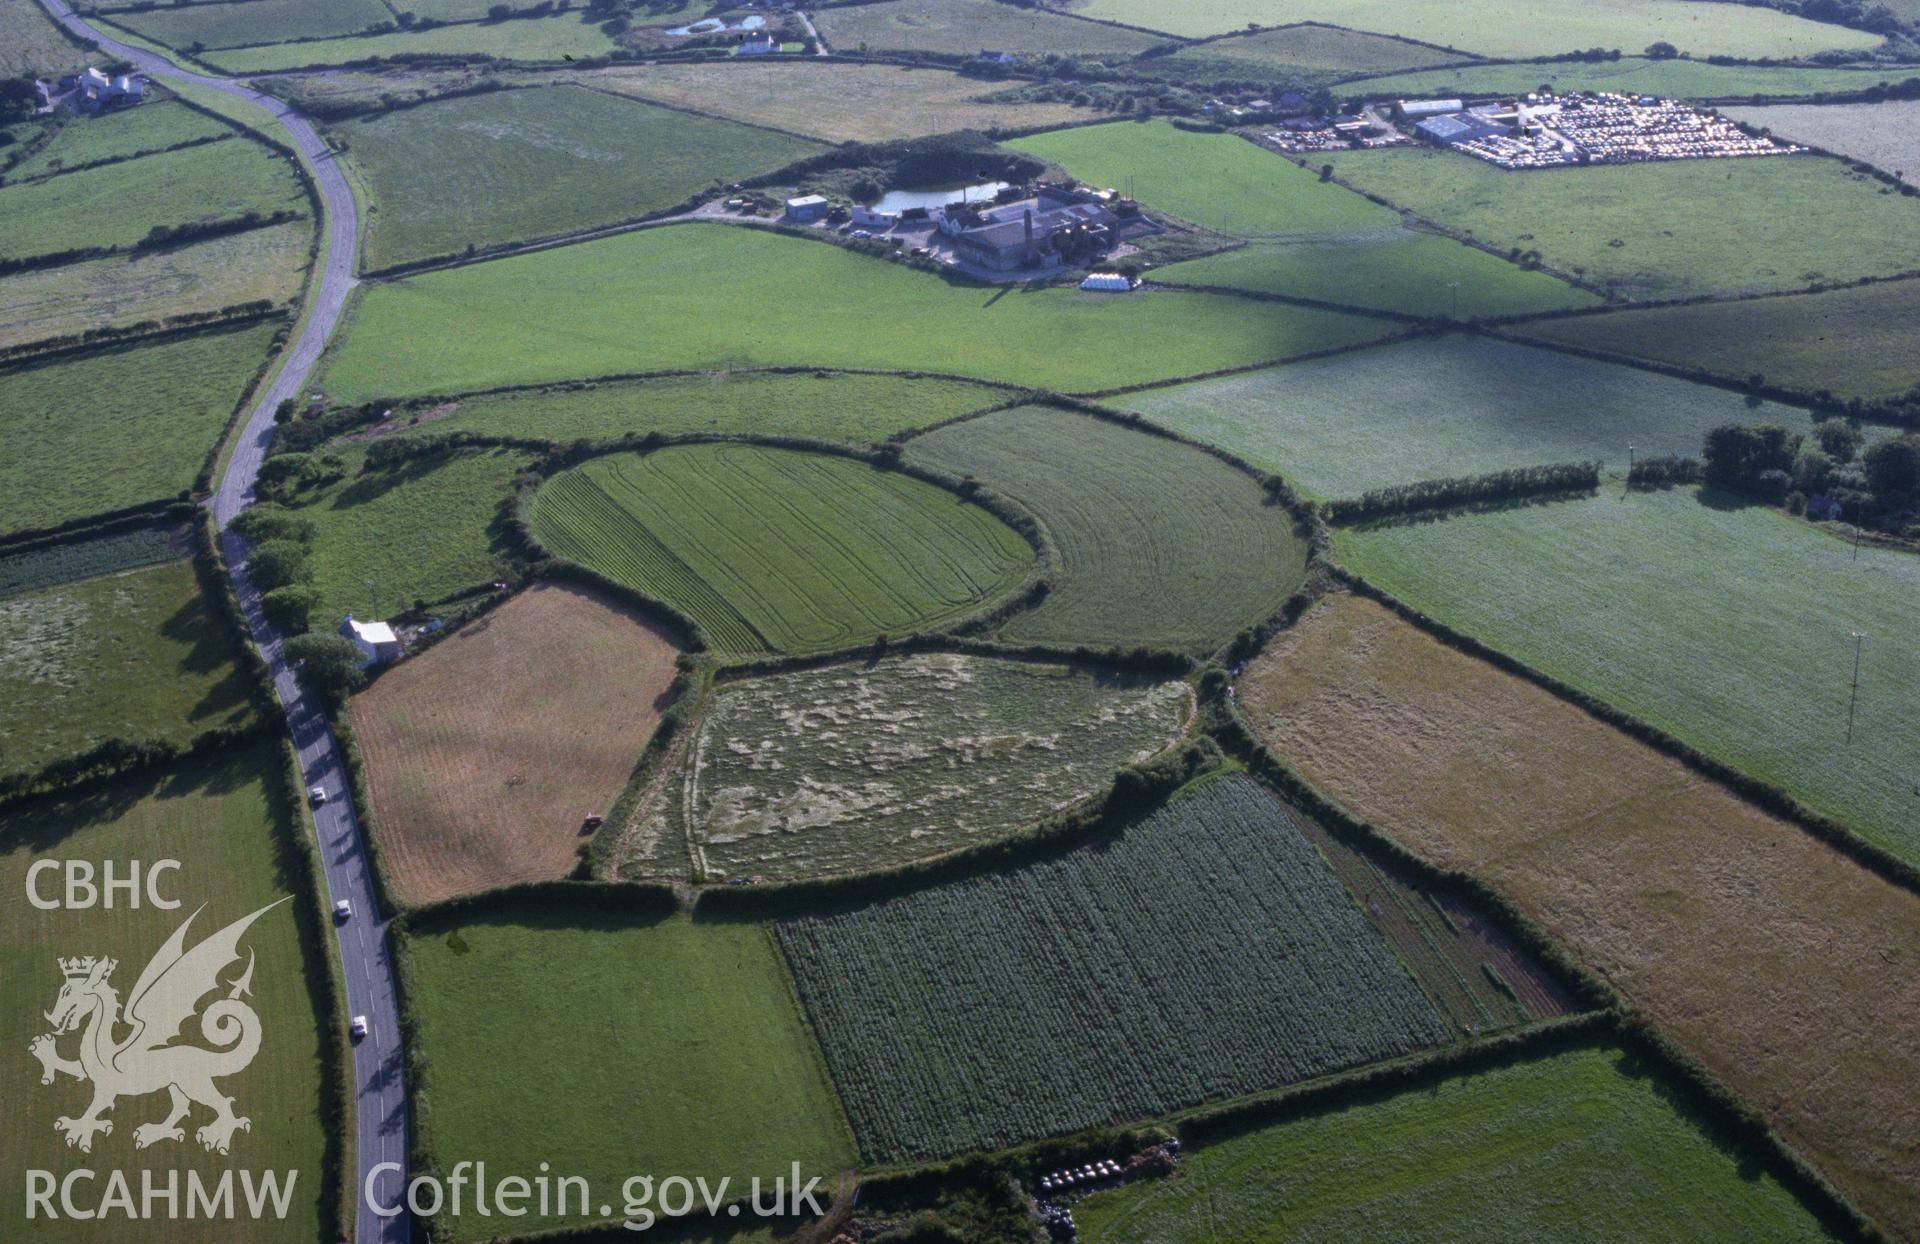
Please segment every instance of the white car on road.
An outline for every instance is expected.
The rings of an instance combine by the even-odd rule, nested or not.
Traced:
[[[358,1015],[353,1017],[350,1023],[350,1036],[357,1041],[367,1036],[369,1031],[368,1019],[363,1015]]]
[[[336,902],[333,907],[333,914],[336,920],[343,922],[351,918],[352,914],[352,908],[350,900],[343,899]]]
[[[308,793],[311,805],[317,807],[326,804],[328,796],[323,786],[314,785],[309,788]]]

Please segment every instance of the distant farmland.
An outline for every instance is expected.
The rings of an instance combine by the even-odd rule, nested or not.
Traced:
[[[1034,512],[1059,547],[1060,580],[1035,610],[1015,616],[1004,628],[1008,638],[1041,643],[1127,646],[1150,643],[1193,651],[1211,649],[1271,614],[1304,577],[1306,548],[1289,512],[1270,502],[1254,479],[1199,450],[1085,415],[1046,407],[1023,407],[962,422],[909,442],[909,457],[957,475],[971,475]]]
[[[1690,368],[1741,381],[1758,374],[1767,381],[1809,391],[1825,389],[1841,397],[1879,398],[1903,394],[1920,382],[1920,339],[1909,329],[1920,312],[1920,280],[1900,280],[1821,293],[1665,308],[1647,308],[1529,323],[1516,330],[1530,337]]]
[[[1913,183],[1920,182],[1920,101],[1901,100],[1875,104],[1826,105],[1781,105],[1731,108],[1726,113],[1737,120],[1773,131],[1781,139],[1813,145],[1849,158],[1866,162]]]
[[[0,458],[0,531],[49,526],[105,511],[167,500],[190,488],[268,352],[279,322],[269,321],[236,327],[202,330],[152,343],[109,345],[43,362],[0,367],[0,439],[8,448]]]
[[[184,50],[198,46],[216,49],[354,34],[393,20],[393,13],[377,0],[333,0],[317,5],[308,0],[250,0],[246,3],[199,3],[115,15],[117,23],[165,46]]]
[[[584,817],[606,811],[618,796],[657,722],[679,649],[660,631],[599,594],[569,585],[543,584],[530,589],[427,651],[389,671],[352,702],[352,721],[366,766],[369,793],[385,866],[404,900],[418,904],[519,881],[562,877],[574,868]]]
[[[709,641],[723,651],[821,652],[952,622],[1013,591],[1033,563],[1031,546],[991,513],[925,481],[839,456],[740,444],[702,444],[596,458],[545,483],[528,505],[533,533],[548,549],[677,607],[698,622]]]
[[[1278,802],[1256,783],[1231,775],[1207,783],[1109,841],[1009,873],[993,873],[846,912],[783,922],[775,926],[866,1158],[880,1162],[929,1157],[1074,1130],[1264,1088],[1447,1041],[1450,1030]]]
[[[1862,90],[1907,76],[1906,69],[1855,69],[1797,65],[1765,66],[1750,64],[1713,65],[1699,59],[1650,59],[1626,55],[1617,61],[1595,62],[1472,64],[1367,79],[1349,85],[1352,91],[1387,98],[1519,95],[1548,85],[1563,94],[1578,90],[1644,93],[1692,99],[1711,99],[1755,95],[1812,95],[1823,92],[1844,93]]]
[[[1920,898],[1568,703],[1443,644],[1370,601],[1338,594],[1278,638],[1239,679],[1238,701],[1263,738],[1317,787],[1439,866],[1480,874],[1618,988],[1690,1053],[1758,1109],[1852,1198],[1897,1231],[1914,1231],[1920,1168],[1905,1140],[1920,1128],[1920,1101],[1905,1089],[1920,1076],[1920,986],[1899,947],[1920,944]],[[1748,602],[1735,599],[1727,616],[1739,618]]]
[[[1132,67],[1138,71],[1175,79],[1202,82],[1226,80],[1270,80],[1312,84],[1327,83],[1367,73],[1384,73],[1446,64],[1463,58],[1432,47],[1382,35],[1344,29],[1329,25],[1296,25],[1218,39],[1181,48],[1170,55],[1136,61]]]
[[[612,40],[594,24],[583,21],[580,14],[568,12],[545,18],[443,25],[428,29],[270,45],[200,53],[198,59],[230,75],[262,74],[316,65],[341,64],[377,57],[397,57],[411,54],[455,56],[473,54],[518,60],[559,62],[568,55],[577,58],[604,55],[615,49]]]
[[[1920,556],[1867,547],[1853,563],[1845,543],[1803,522],[1717,493],[1622,493],[1608,488],[1593,499],[1336,534],[1340,555],[1353,568],[1408,602],[1494,646],[1591,692],[1753,775],[1779,784],[1908,859],[1920,860],[1911,775],[1920,769],[1920,720],[1909,709],[1920,662],[1908,622],[1920,600]],[[1866,632],[1854,744],[1845,743],[1855,630]]]
[[[0,597],[0,696],[8,705],[0,730],[0,772],[23,772],[109,739],[182,743],[210,728],[252,724],[256,719],[246,685],[236,669],[224,629],[203,598],[195,571],[187,561],[173,562]]]
[[[1478,337],[1452,337],[1403,343],[1188,385],[1151,390],[1112,400],[1181,433],[1219,446],[1288,479],[1319,499],[1353,496],[1372,488],[1556,462],[1598,460],[1624,470],[1630,453],[1699,456],[1705,432],[1720,423],[1775,423],[1804,432],[1812,426],[1805,411],[1769,402],[1751,406],[1738,394],[1645,371]]]
[[[1092,1196],[1074,1208],[1087,1244],[1242,1244],[1275,1239],[1426,1241],[1441,1237],[1480,1239],[1578,1239],[1636,1244],[1650,1239],[1816,1241],[1831,1239],[1808,1210],[1772,1176],[1749,1172],[1717,1132],[1706,1129],[1678,1103],[1676,1087],[1620,1051],[1592,1047],[1528,1060],[1252,1130],[1182,1153],[1178,1178],[1144,1181]]]
[[[1254,24],[1276,25],[1313,20],[1393,34],[1489,56],[1514,59],[1555,55],[1574,49],[1593,47],[1638,49],[1660,40],[1700,57],[1715,53],[1743,58],[1802,56],[1829,49],[1867,49],[1879,38],[1860,30],[1814,22],[1779,12],[1727,4],[1703,17],[1682,0],[1543,0],[1518,14],[1496,5],[1464,5],[1442,0],[1190,0],[1175,6],[1160,0],[1092,0],[1078,11],[1089,17],[1128,23],[1188,37],[1222,34]]]
[[[546,86],[463,97],[402,109],[338,127],[350,145],[347,158],[361,171],[371,199],[362,266],[368,270],[512,242],[552,237],[660,213],[717,184],[762,174],[825,149],[821,145],[761,129],[653,106],[579,86]]]
[[[1128,186],[1143,203],[1213,229],[1252,239],[1249,247],[1158,268],[1155,280],[1260,291],[1426,316],[1458,314],[1466,318],[1597,305],[1598,296],[1442,236],[1404,228],[1399,215],[1233,134],[1197,134],[1155,121],[1086,126],[1017,140],[1010,145],[1061,165],[1074,175],[1099,185]]]
[[[716,694],[699,725],[684,771],[671,782],[628,845],[629,873],[659,875],[655,857],[685,858],[677,843],[689,841],[703,880],[760,874],[772,878],[853,873],[910,862],[986,841],[1104,789],[1116,769],[1151,756],[1178,739],[1192,703],[1184,683],[1100,670],[942,654],[923,654],[774,675],[728,685]]]
[[[345,402],[672,368],[714,368],[772,364],[930,370],[1074,391],[1094,390],[1281,358],[1390,335],[1398,326],[1386,322],[1218,295],[1156,293],[1124,297],[1055,289],[1027,291],[969,286],[824,244],[731,225],[676,225],[362,288],[323,379],[333,399]]]
[[[1884,191],[1881,183],[1834,160],[1808,156],[1662,162],[1554,169],[1539,175],[1513,173],[1459,153],[1404,149],[1329,153],[1336,176],[1406,209],[1504,251],[1537,251],[1550,267],[1573,272],[1633,300],[1783,290],[1920,268],[1920,204]]]
[[[1152,35],[1074,20],[1048,12],[1042,7],[1016,7],[989,0],[890,0],[884,3],[834,6],[822,9],[816,17],[823,35],[835,49],[850,51],[873,49],[926,51],[970,56],[985,47],[1037,54],[1053,52],[1082,55],[1099,52],[1136,53],[1162,41]]]

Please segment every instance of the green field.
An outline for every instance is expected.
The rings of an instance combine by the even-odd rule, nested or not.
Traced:
[[[1557,462],[1598,460],[1624,470],[1631,445],[1639,456],[1699,456],[1705,432],[1724,422],[1775,423],[1805,432],[1812,424],[1805,411],[1772,403],[1751,407],[1736,393],[1638,370],[1484,338],[1455,336],[1406,343],[1119,398],[1115,403],[1283,475],[1317,499],[1347,497],[1380,487]]]
[[[1876,398],[1902,394],[1920,382],[1920,341],[1910,329],[1920,311],[1920,281],[1906,280],[1813,294],[1678,307],[1629,310],[1604,315],[1541,321],[1520,326],[1517,331],[1539,339],[1690,368],[1742,380],[1759,373],[1768,381],[1809,391],[1825,389],[1842,397]]]
[[[306,0],[248,0],[244,3],[191,4],[137,13],[119,13],[114,21],[163,46],[184,50],[216,49],[354,34],[383,23],[394,23],[394,14],[379,0],[326,0],[325,4]]]
[[[789,374],[725,371],[692,376],[547,388],[462,398],[449,412],[436,405],[415,411],[422,421],[393,434],[418,435],[452,429],[563,442],[659,431],[671,433],[743,433],[798,436],[860,444],[878,442],[895,432],[938,422],[1006,401],[1007,391],[982,385],[925,378],[826,372]]]
[[[1024,407],[964,422],[909,442],[909,458],[957,475],[971,475],[1032,511],[1056,542],[1061,562],[1058,579],[1039,608],[1016,616],[1004,629],[1008,638],[1041,643],[1105,646],[1158,645],[1192,651],[1209,650],[1273,613],[1304,576],[1306,548],[1289,512],[1270,503],[1253,478],[1196,449],[1087,416],[1043,407]]]
[[[11,182],[107,160],[155,151],[178,144],[235,133],[224,122],[210,118],[178,102],[162,100],[92,118],[72,118],[57,130],[52,139],[6,173],[6,180]]]
[[[264,299],[275,305],[286,304],[302,291],[312,254],[314,221],[303,219],[218,237],[192,245],[113,255],[0,277],[0,346],[40,341],[103,327],[122,327],[181,314],[216,311],[232,305]]]
[[[1130,185],[1140,201],[1212,229],[1252,239],[1252,246],[1159,269],[1152,275],[1164,281],[1245,289],[1413,314],[1477,316],[1526,313],[1599,304],[1598,296],[1448,238],[1406,228],[1397,214],[1233,134],[1195,134],[1156,121],[1082,127],[1022,139],[1009,144],[1065,167],[1073,176],[1098,185]]]
[[[1367,79],[1346,84],[1340,93],[1376,98],[1483,96],[1523,94],[1546,84],[1561,93],[1583,90],[1657,94],[1672,97],[1703,99],[1852,92],[1913,76],[1909,69],[1853,69],[1804,66],[1713,65],[1701,60],[1654,60],[1629,56],[1613,62],[1534,63],[1469,65]]]
[[[926,51],[971,56],[984,48],[1036,55],[1052,52],[1071,55],[1134,54],[1162,41],[1154,36],[1062,17],[1038,7],[1014,7],[991,0],[893,0],[889,2],[823,8],[814,17],[827,43],[837,51],[853,52],[865,49]]]
[[[936,1156],[1173,1111],[1212,1098],[1246,1093],[1446,1042],[1451,1030],[1275,798],[1249,779],[1229,776],[1205,783],[1111,841],[1008,873],[992,873],[848,911],[781,922],[775,927],[865,1155],[876,1162]]]
[[[45,527],[93,514],[170,498],[189,488],[267,354],[278,323],[267,321],[235,328],[200,331],[154,344],[109,346],[40,364],[0,368],[0,439],[9,449],[0,459],[0,531]]]
[[[0,0],[0,75],[15,76],[24,74],[46,76],[79,69],[88,64],[88,54],[84,49],[67,40],[36,0]]]
[[[362,288],[323,379],[332,398],[344,402],[659,369],[784,365],[934,370],[1072,391],[1094,390],[1291,356],[1386,335],[1395,326],[1378,321],[1225,296],[1158,293],[1120,297],[1061,289],[986,288],[954,282],[821,243],[740,227],[690,224],[649,230]]]
[[[137,526],[86,539],[34,545],[0,556],[0,598],[74,582],[99,575],[140,568],[177,559],[187,538],[184,529],[159,523]]]
[[[835,1173],[853,1164],[853,1145],[766,928],[748,923],[639,922],[588,913],[523,920],[486,918],[423,930],[409,942],[410,988],[427,1074],[409,1087],[429,1103],[432,1150],[444,1168],[459,1160],[486,1161],[490,1173],[534,1178],[543,1162],[555,1173],[587,1177],[597,1198],[620,1212],[622,1182],[636,1174],[734,1181],[728,1199],[746,1195],[748,1179],[783,1177],[795,1162],[830,1189]],[[444,1223],[454,1239],[493,1236],[500,1224],[470,1214]],[[560,1224],[562,1218],[532,1214],[513,1223],[515,1234]]]
[[[1914,818],[1914,774],[1920,771],[1920,717],[1911,712],[1911,690],[1920,674],[1920,653],[1910,641],[1912,616],[1920,601],[1920,557],[1865,547],[1855,563],[1846,543],[1778,512],[1691,490],[1626,494],[1611,486],[1589,500],[1336,533],[1343,561],[1406,602],[1516,657],[1598,696],[1758,778],[1773,782],[1907,859],[1920,860],[1920,823]],[[1849,747],[1846,732],[1855,630],[1864,632],[1856,731]]]
[[[547,86],[470,96],[399,110],[338,127],[371,200],[362,265],[367,271],[463,251],[568,234],[666,211],[703,190],[773,170],[824,150],[817,144],[765,130],[649,105],[579,86]]]
[[[1784,105],[1734,108],[1727,111],[1733,119],[1771,131],[1780,138],[1817,147],[1854,160],[1863,161],[1910,182],[1920,181],[1920,101],[1904,100],[1873,104],[1829,105]]]
[[[151,228],[233,218],[246,212],[305,211],[308,199],[286,163],[255,143],[221,142],[147,156],[116,165],[75,171],[43,180],[0,187],[0,218],[8,221],[4,257],[16,259],[86,247],[128,247],[142,240]]]
[[[1810,156],[1667,162],[1553,169],[1538,175],[1513,173],[1458,153],[1402,148],[1328,155],[1338,177],[1410,211],[1497,248],[1539,251],[1547,265],[1607,286],[1623,297],[1642,299],[1781,290],[1920,269],[1920,206],[1837,161]]]
[[[545,61],[602,56],[615,50],[612,40],[595,25],[584,21],[579,13],[565,12],[547,18],[447,25],[419,31],[405,31],[203,53],[198,59],[230,75],[246,75],[409,55],[482,55],[511,60]]]
[[[1455,3],[1450,0],[1192,0],[1173,6],[1162,0],[1088,0],[1078,13],[1193,38],[1225,33],[1248,26],[1320,21],[1423,41],[1488,56],[1518,58],[1553,55],[1597,46],[1635,52],[1662,40],[1696,56],[1715,54],[1744,58],[1804,56],[1827,49],[1868,49],[1880,42],[1879,36],[1839,26],[1813,22],[1773,10],[1726,4],[1707,9],[1689,0],[1544,0],[1516,12],[1504,5]]]
[[[178,561],[0,598],[0,696],[8,706],[0,732],[0,772],[28,771],[106,740],[185,742],[206,729],[251,724],[255,715],[222,625],[202,595],[196,574],[190,562]]]
[[[1003,597],[1021,582],[1033,560],[1032,548],[990,512],[924,481],[848,458],[741,444],[705,444],[603,456],[547,482],[530,501],[526,513],[534,534],[549,550],[674,606],[696,621],[710,644],[724,651],[817,652],[950,624]]]
[[[92,1209],[107,1192],[108,1171],[123,1172],[138,1208],[143,1171],[163,1190],[174,1173],[180,1184],[180,1222],[167,1218],[164,1203],[145,1221],[115,1213],[106,1223],[38,1219],[19,1237],[58,1244],[109,1239],[135,1244],[171,1244],[184,1238],[208,1244],[310,1243],[322,1237],[325,1168],[348,1162],[326,1140],[338,1121],[321,1117],[321,1041],[339,1041],[337,1031],[319,1032],[314,991],[325,986],[305,974],[301,929],[305,865],[284,844],[282,823],[299,812],[279,797],[272,776],[280,752],[258,745],[161,775],[99,787],[72,798],[23,808],[0,818],[0,966],[14,1004],[0,1024],[9,1055],[0,1074],[0,1094],[9,1104],[9,1124],[0,1134],[0,1159],[10,1170],[96,1171],[95,1180],[75,1180],[76,1202]],[[45,1087],[27,1044],[51,1029],[41,1013],[52,1008],[64,982],[57,958],[113,956],[123,1003],[149,961],[195,909],[189,944],[292,894],[292,901],[262,916],[242,938],[239,962],[221,966],[220,981],[237,981],[254,955],[249,1003],[258,1016],[260,1052],[242,1072],[215,1081],[251,1127],[232,1136],[230,1156],[206,1152],[195,1133],[215,1116],[209,1107],[193,1106],[181,1139],[136,1149],[138,1127],[167,1117],[166,1094],[121,1097],[109,1116],[116,1126],[82,1156],[53,1128],[56,1117],[82,1115],[90,1099],[86,1087],[63,1075]],[[165,911],[149,905],[46,911],[28,905],[25,871],[38,859],[115,863],[123,872],[132,861],[179,860],[181,868],[160,878],[160,894],[182,907]],[[286,1217],[184,1221],[189,1170],[214,1187],[222,1172],[233,1171],[235,1205],[245,1207],[239,1171],[296,1173]],[[0,1215],[17,1224],[25,1218],[24,1181],[16,1177],[0,1191]],[[59,872],[37,878],[42,896],[58,896]],[[68,1035],[56,1046],[63,1057],[75,1057],[80,1038]],[[189,1023],[185,1045],[211,1044]]]
[[[630,837],[624,862],[630,875],[662,875],[656,860],[693,858],[702,881],[754,874],[773,878],[854,873],[912,862],[992,839],[1102,790],[1116,769],[1159,752],[1178,738],[1192,702],[1185,684],[1132,674],[945,654],[922,654],[787,673],[729,685],[715,695],[698,727],[692,758]]]
[[[1773,1176],[1751,1171],[1721,1136],[1708,1131],[1677,1103],[1673,1088],[1649,1066],[1615,1049],[1584,1048],[1461,1076],[1429,1088],[1369,1097],[1183,1152],[1177,1180],[1150,1180],[1091,1196],[1074,1208],[1082,1239],[1092,1244],[1241,1244],[1282,1239],[1400,1241],[1545,1239],[1635,1242],[1657,1239],[1809,1241],[1830,1239],[1814,1218]]]
[[[316,525],[307,561],[319,599],[312,609],[313,628],[332,630],[348,612],[359,618],[383,619],[422,600],[432,604],[461,589],[483,586],[510,573],[514,565],[500,506],[527,454],[496,450],[431,455],[343,480],[301,500],[296,512]]]
[[[1135,61],[1131,69],[1184,82],[1251,81],[1301,86],[1326,84],[1363,74],[1380,74],[1452,63],[1463,58],[1431,47],[1381,35],[1312,24],[1258,31],[1188,46],[1167,56]]]

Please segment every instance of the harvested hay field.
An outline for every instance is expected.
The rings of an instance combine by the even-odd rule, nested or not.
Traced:
[[[977,843],[1030,823],[1100,791],[1121,766],[1147,758],[1176,740],[1191,712],[1192,696],[1184,682],[1085,668],[934,653],[812,669],[736,683],[717,693],[699,728],[687,765],[626,843],[633,875],[660,875],[658,860],[693,858],[706,879],[755,874],[778,878],[848,873],[904,864]]]
[[[1315,785],[1435,863],[1481,874],[1651,1015],[1664,1031],[1758,1109],[1856,1203],[1899,1234],[1920,1232],[1920,1101],[1909,1088],[1920,1079],[1920,898],[1557,698],[1440,643],[1372,602],[1338,594],[1279,637],[1241,679],[1239,700],[1262,738]]]
[[[540,584],[382,677],[351,702],[355,733],[365,761],[373,814],[388,875],[406,902],[425,903],[514,882],[562,877],[572,869],[584,815],[603,812],[618,795],[659,719],[679,649],[665,633],[598,593],[568,584]]]

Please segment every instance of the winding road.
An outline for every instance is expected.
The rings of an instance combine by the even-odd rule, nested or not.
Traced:
[[[302,689],[283,656],[283,641],[266,622],[246,563],[247,545],[226,527],[253,499],[255,481],[274,427],[273,414],[282,400],[300,393],[340,319],[357,267],[358,213],[350,188],[313,125],[283,102],[236,81],[184,70],[158,54],[115,41],[95,30],[63,0],[40,0],[49,13],[67,29],[156,78],[187,82],[241,99],[271,113],[315,172],[328,234],[325,267],[309,290],[305,322],[239,433],[211,504],[239,600],[256,644],[268,664],[296,746],[305,783],[325,790],[328,801],[312,810],[331,902],[349,900],[354,915],[336,927],[350,1014],[367,1016],[372,1031],[354,1049],[357,1172],[353,1174],[357,1244],[407,1244],[411,1232],[405,1212],[387,1218],[374,1213],[366,1194],[368,1173],[381,1164],[394,1164],[374,1186],[375,1198],[384,1207],[401,1203],[408,1152],[408,1106],[404,1086],[404,1054],[397,1026],[398,998],[384,919],[375,893],[363,831],[354,810],[340,750],[317,700]]]

